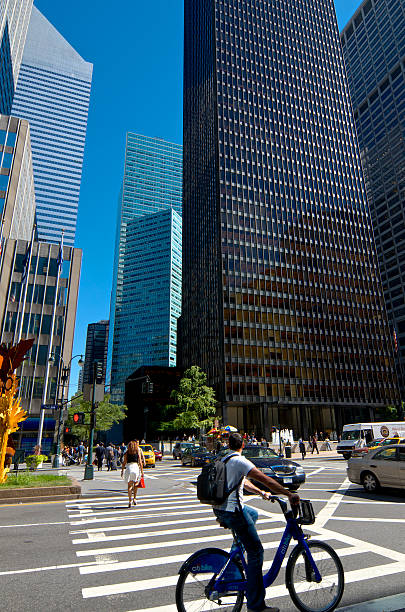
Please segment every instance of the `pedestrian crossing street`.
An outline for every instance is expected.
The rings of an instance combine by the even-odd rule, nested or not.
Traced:
[[[146,473],[147,479],[170,477],[170,481],[180,480],[181,484],[167,492],[152,493],[152,483],[138,493],[138,505],[129,509],[126,492],[109,496],[85,498],[66,503],[70,534],[77,559],[80,564],[78,581],[83,599],[83,610],[117,610],[125,612],[178,612],[175,603],[175,589],[181,564],[195,551],[205,547],[217,547],[229,550],[233,536],[217,524],[211,508],[200,504],[192,484],[200,470],[184,469],[167,470],[162,465],[156,474]],[[405,578],[405,555],[330,529],[337,506],[342,504],[365,503],[342,498],[350,485],[345,478],[345,467],[329,469],[312,464],[307,466],[307,482],[300,495],[312,499],[317,519],[316,524],[304,529],[315,538],[326,541],[333,546],[341,558],[345,569],[346,590],[343,601],[348,605],[356,589],[356,583],[394,574],[403,574],[398,580]],[[260,518],[257,526],[265,551],[265,570],[269,568],[285,525],[284,518],[277,507],[256,497],[245,499],[259,510]],[[267,591],[268,602],[276,602],[282,611],[295,609],[284,585],[284,571]],[[228,610],[225,605],[207,609]]]

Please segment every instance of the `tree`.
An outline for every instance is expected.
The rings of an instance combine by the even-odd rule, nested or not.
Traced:
[[[91,402],[83,400],[83,397],[73,397],[68,408],[68,417],[67,424],[71,429],[72,433],[79,438],[86,439],[89,433],[91,406]],[[99,402],[98,406],[95,410],[96,418],[96,424],[95,431],[106,431],[110,429],[112,425],[121,421],[125,418],[127,409],[126,405],[119,405],[110,403],[110,395],[106,394],[103,401]],[[85,415],[85,425],[80,425],[73,423],[73,414],[77,412],[83,412]]]
[[[175,401],[178,410],[180,409],[173,421],[173,425],[175,430],[186,429],[203,429],[211,426],[213,418],[215,415],[217,402],[215,398],[215,393],[213,389],[206,385],[207,377],[205,373],[197,366],[193,366],[185,371],[184,375],[180,381],[178,390],[172,391],[171,396]]]

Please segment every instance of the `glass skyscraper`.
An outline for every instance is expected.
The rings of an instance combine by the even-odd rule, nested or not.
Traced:
[[[18,79],[22,57],[24,47],[33,4],[33,0],[0,0],[0,113],[8,115],[11,113],[12,105],[15,89]]]
[[[182,146],[159,139],[127,133],[124,178],[119,202],[110,319],[108,366],[112,401],[123,403],[125,379],[140,365],[176,365],[176,324],[180,311],[181,273],[181,220],[180,216],[182,203]]]
[[[373,417],[378,408],[397,400],[392,351],[360,161],[333,0],[290,0],[243,2],[239,0],[185,0],[183,247],[183,297],[180,350],[182,367],[198,364],[207,372],[222,407],[224,422],[268,435],[270,426],[279,424],[305,436],[314,431],[340,430],[342,423]]]
[[[109,321],[104,321],[88,324],[86,341],[85,360],[83,370],[82,384],[93,384],[93,365],[94,361],[102,362],[103,366],[104,380],[105,378],[106,372],[108,345],[108,335]]]
[[[396,360],[402,398],[405,391],[405,173],[405,14],[404,3],[400,0],[364,1],[342,32],[341,39],[366,181],[367,190],[391,332],[396,340]]]
[[[92,76],[92,64],[85,61],[34,6],[32,12],[20,73],[12,110],[13,114],[30,121],[35,186],[38,236],[41,241],[60,242],[61,230],[65,230],[65,245],[74,245],[90,95]]]

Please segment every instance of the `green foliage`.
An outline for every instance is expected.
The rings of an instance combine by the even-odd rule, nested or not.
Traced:
[[[175,430],[188,429],[204,429],[211,426],[215,415],[217,402],[215,399],[215,393],[213,389],[206,385],[207,375],[197,366],[193,366],[185,372],[180,382],[178,390],[172,391],[171,396],[176,401],[176,411],[177,413],[172,422],[164,424],[169,425]],[[168,413],[171,407],[167,407]]]
[[[79,438],[85,440],[89,433],[91,406],[91,402],[86,401],[81,397],[73,397],[68,410],[68,419],[66,424],[70,427],[73,434]],[[125,418],[127,409],[126,405],[119,405],[110,403],[110,395],[106,394],[103,401],[99,402],[98,406],[95,410],[96,418],[96,424],[95,431],[107,431],[116,423],[120,422]],[[85,415],[85,425],[75,424],[73,421],[73,414],[77,412],[83,412]]]
[[[401,420],[397,407],[392,405],[388,405],[383,408],[377,409],[377,420],[382,421],[396,421]]]
[[[0,489],[5,488],[37,487],[48,486],[62,486],[71,485],[71,480],[66,476],[61,476],[50,474],[33,474],[28,471],[20,471],[16,473],[9,473],[6,483],[0,485]]]
[[[37,470],[39,464],[42,463],[48,459],[49,458],[45,455],[30,455],[25,458],[25,462],[28,468],[32,470]]]

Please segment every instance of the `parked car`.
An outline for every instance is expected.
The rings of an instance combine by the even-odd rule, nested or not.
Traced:
[[[242,451],[242,455],[248,459],[259,469],[265,474],[275,480],[286,488],[293,491],[297,490],[306,480],[306,476],[304,470],[299,464],[288,459],[283,458],[270,448],[266,448],[258,445],[246,445]],[[254,480],[255,485],[264,490],[268,490],[266,486]],[[223,456],[232,452],[228,449],[220,452],[218,456]]]
[[[184,449],[188,448],[192,448],[196,446],[198,444],[191,442],[176,442],[175,446],[173,448],[173,459],[181,459]]]
[[[199,446],[195,446],[193,447],[188,447],[183,450],[181,460],[183,466],[187,465],[191,465],[192,467],[201,466],[211,461],[213,457],[212,453],[208,451],[205,447]]]
[[[145,459],[145,461],[146,467],[150,467],[155,468],[155,455],[154,450],[152,446],[148,444],[141,444],[139,445],[143,452]]]
[[[375,449],[370,451],[362,456],[349,459],[348,463],[347,474],[349,479],[352,483],[361,484],[367,492],[371,493],[375,492],[381,487],[405,488],[405,444],[397,444],[388,446],[380,446]]]
[[[155,459],[157,461],[162,461],[163,456],[161,451],[156,449],[154,449]]]

